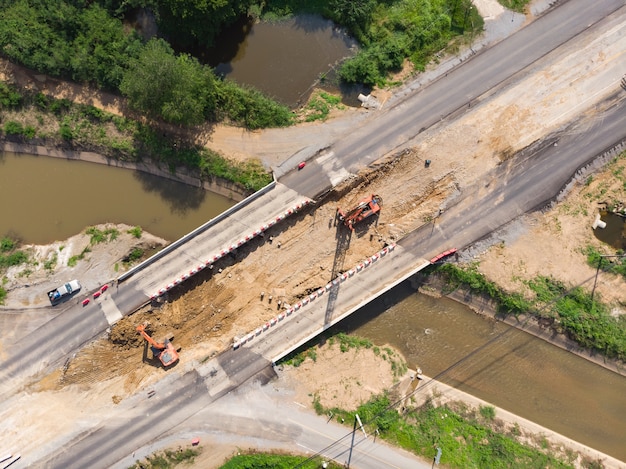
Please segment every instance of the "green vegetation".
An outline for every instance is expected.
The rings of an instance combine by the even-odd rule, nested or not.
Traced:
[[[337,96],[324,92],[318,92],[313,94],[305,107],[305,121],[310,122],[318,120],[326,120],[331,109],[334,108],[342,109],[341,98]]]
[[[165,121],[177,124],[194,125],[202,123],[208,114],[214,112],[216,101],[216,78],[212,71],[187,55],[175,55],[168,43],[161,39],[154,39],[147,43],[137,59],[133,60],[132,67],[127,70],[120,85],[120,91],[129,98],[131,105],[144,113],[160,115]]]
[[[609,358],[626,359],[626,316],[613,317],[607,306],[597,301],[591,301],[591,295],[580,287],[570,288],[555,279],[540,276],[528,282],[528,286],[535,295],[534,300],[526,300],[520,293],[506,293],[478,272],[475,265],[463,269],[451,264],[444,264],[435,270],[445,277],[452,288],[466,287],[475,293],[484,294],[497,301],[500,314],[515,314],[526,313],[542,319],[549,319],[555,332],[564,333],[583,347],[600,352]]]
[[[85,232],[88,235],[90,235],[90,244],[93,245],[101,243],[106,242],[114,241],[119,235],[119,231],[115,228],[108,228],[104,230],[101,230],[96,227],[92,226],[87,228]]]
[[[127,229],[127,233],[138,239],[140,239],[142,235],[142,229],[140,226],[136,226],[132,228],[128,230]]]
[[[44,263],[44,269],[48,271],[52,271],[56,267],[58,259],[58,255],[55,251],[49,260],[48,258]]]
[[[3,237],[0,241],[0,252],[4,253],[12,251],[17,245],[17,241],[8,237]]]
[[[29,258],[27,253],[18,249],[18,242],[15,240],[8,237],[5,237],[0,240],[0,269],[3,269],[29,262]]]
[[[442,449],[441,464],[452,468],[508,468],[512,467],[539,468],[573,468],[574,455],[571,461],[562,461],[556,458],[545,441],[541,449],[525,445],[519,437],[519,429],[513,427],[508,429],[504,428],[502,423],[495,420],[495,410],[491,407],[483,407],[478,411],[463,404],[453,403],[437,406],[430,400],[420,407],[411,406],[405,407],[401,415],[395,407],[399,402],[392,403],[386,393],[372,398],[367,403],[360,405],[354,413],[335,408],[331,409],[318,408],[325,414],[332,410],[334,418],[351,426],[357,413],[370,435],[378,430],[380,436],[390,442],[427,458],[434,458],[437,446]]]
[[[298,456],[262,453],[256,453],[252,454],[241,454],[234,457],[225,464],[220,467],[220,469],[292,469],[295,467],[302,469],[319,469],[322,465],[323,459],[318,457],[310,458]],[[328,462],[328,468],[333,469],[338,469],[343,467],[333,462]]]
[[[423,71],[430,60],[448,47],[453,38],[482,31],[483,21],[470,0],[421,0],[417,1],[405,0],[390,2],[367,0],[334,0],[330,3],[334,8],[331,12],[331,18],[348,27],[364,47],[358,55],[344,63],[339,72],[341,79],[351,83],[363,83],[367,85],[382,85],[386,83],[388,73],[402,69],[405,59],[409,59],[417,70]]]
[[[125,257],[124,262],[130,263],[134,262],[138,260],[143,256],[144,252],[141,248],[136,247],[131,250],[131,252]]]
[[[68,267],[74,267],[77,265],[78,261],[84,259],[85,255],[90,252],[91,252],[91,250],[88,245],[81,251],[82,252],[78,255],[71,256],[68,260],[68,264],[67,262]]]
[[[372,349],[375,355],[380,356],[384,361],[389,361],[394,377],[398,378],[404,375],[408,369],[406,363],[391,349],[387,347],[382,350],[376,346],[368,339],[340,332],[329,337],[322,335],[303,345],[281,360],[280,363],[296,367],[300,366],[308,357],[315,362],[317,359],[317,349],[327,342],[329,346],[333,346],[337,343],[342,353],[346,352],[350,349]]]
[[[4,271],[10,267],[22,264],[29,262],[29,257],[27,253],[18,249],[19,245],[18,241],[7,236],[0,239],[0,271]],[[4,304],[8,292],[6,290],[3,286],[0,286],[0,305]],[[3,277],[3,284],[7,282],[7,277]]]
[[[602,257],[604,254],[592,246],[587,246],[585,253],[587,257],[587,263],[592,267],[596,268],[600,267],[600,271],[622,276],[626,280],[626,253],[619,249],[614,255],[623,257]]]
[[[108,157],[126,161],[140,161],[145,158],[150,158],[157,164],[163,164],[173,171],[177,166],[182,165],[197,171],[199,176],[206,179],[221,178],[235,183],[246,190],[258,190],[271,182],[272,178],[259,161],[238,162],[229,160],[215,153],[198,146],[185,144],[137,121],[120,117],[106,112],[92,106],[72,104],[69,100],[57,100],[38,93],[25,92],[19,96],[20,106],[11,115],[18,113],[27,123],[22,134],[25,138],[39,137],[54,145],[62,145],[70,140],[73,146],[100,153]],[[4,113],[0,110],[0,120]],[[255,118],[252,113],[248,119]]]
[[[252,2],[247,0],[201,2],[193,0],[172,2],[166,0],[78,2],[59,0],[40,0],[36,3],[25,0],[0,0],[0,52],[10,60],[42,73],[65,78],[115,91],[120,91],[129,98],[130,104],[151,119],[155,117],[175,124],[194,125],[209,120],[224,119],[252,128],[290,125],[292,118],[289,109],[270,100],[258,92],[238,87],[234,83],[217,79],[210,67],[202,65],[194,58],[186,54],[176,55],[169,44],[159,38],[145,43],[134,30],[127,30],[122,21],[125,14],[132,14],[137,7],[145,6],[155,11],[163,32],[170,31],[179,44],[191,46],[199,44],[209,45],[220,28],[245,13]],[[15,106],[18,97],[0,89],[0,103]],[[61,126],[61,135],[66,140],[73,140],[69,127]]]
[[[520,13],[524,13],[526,5],[531,2],[528,0],[498,0],[500,4],[506,8]]]
[[[170,469],[182,464],[183,465],[193,463],[195,458],[199,453],[199,451],[195,449],[176,450],[178,451],[167,450],[159,452],[147,457],[144,461],[138,462],[128,468],[130,469]]]

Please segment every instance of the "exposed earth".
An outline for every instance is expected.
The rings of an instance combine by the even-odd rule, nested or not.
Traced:
[[[321,205],[273,229],[273,242],[257,240],[239,251],[236,260],[224,261],[221,273],[197,275],[182,289],[172,291],[162,307],[145,309],[117,323],[106,336],[80,351],[63,369],[57,369],[23,392],[16,413],[0,419],[14,423],[3,436],[8,446],[24,448],[23,453],[47,440],[45,435],[64,431],[81,413],[75,409],[77,402],[103,417],[107,408],[161,377],[167,372],[142,363],[143,344],[134,327],[147,321],[155,338],[173,333],[184,363],[203,359],[229,347],[235,337],[251,331],[277,314],[275,303],[269,304],[267,296],[292,302],[332,280],[333,271],[344,270],[437,216],[464,190],[521,149],[583,115],[581,121],[598,118],[603,108],[622,98],[619,83],[622,72],[613,58],[625,55],[626,33],[618,28],[608,28],[601,37],[591,40],[581,37],[556,56],[549,56],[499,93],[452,122],[445,121],[418,136],[403,152],[383,158],[374,167],[338,187]],[[595,269],[587,264],[583,250],[588,246],[606,249],[593,235],[591,225],[602,204],[618,205],[626,200],[626,157],[593,174],[592,183],[577,182],[564,200],[543,211],[525,216],[463,255],[462,260],[479,261],[479,270],[507,290],[524,291],[524,281],[539,274],[552,276],[568,285],[582,285],[591,290]],[[8,270],[6,288],[9,292],[0,321],[0,350],[39,322],[47,299],[44,292],[74,277],[94,287],[115,278],[124,267],[122,260],[137,244],[145,248],[165,243],[145,233],[137,240],[121,226],[118,240],[91,246],[91,251],[71,269],[66,260],[80,254],[89,241],[85,234],[48,246],[30,247],[39,265]],[[395,381],[388,363],[372,356],[340,354],[322,351],[317,360],[284,372],[286,385],[295,387],[303,405],[311,406],[311,395],[317,395],[325,405],[349,406],[389,387]],[[340,132],[367,110],[349,110],[325,123],[303,124],[292,129],[274,130],[251,132],[219,126],[213,128],[207,145],[233,158],[261,157],[267,166],[276,168],[280,157],[290,156],[306,142]],[[378,223],[361,236],[353,236],[341,266],[334,265],[336,249],[334,218],[337,206],[350,208],[365,195],[380,194],[385,202]],[[113,112],[125,112],[118,99],[80,90],[75,86],[39,77],[34,84],[61,95],[70,87],[72,100],[80,96]],[[618,315],[626,311],[626,281],[606,274],[601,276],[596,292]],[[475,2],[494,23],[505,15],[493,1]],[[47,271],[43,263],[57,253],[56,265]],[[321,375],[344,385],[335,387],[320,379]],[[349,367],[334,366],[337,359],[349,360]],[[62,421],[52,418],[52,411],[69,416]],[[8,314],[22,314],[23,321],[8,320]],[[367,372],[354,366],[358,363],[367,363]],[[349,369],[353,375],[339,374],[341,369]],[[426,170],[424,162],[427,158],[433,162]],[[349,385],[358,379],[360,386]]]

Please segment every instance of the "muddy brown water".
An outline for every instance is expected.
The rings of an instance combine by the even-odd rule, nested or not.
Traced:
[[[138,225],[148,232],[172,241],[191,231],[235,204],[235,201],[214,193],[140,172],[84,162],[22,154],[0,153],[0,236],[11,235],[17,237],[25,243],[45,244],[58,240],[63,240],[81,232],[88,226],[108,222]]]
[[[217,74],[224,76],[240,84],[250,85],[290,107],[296,107],[306,101],[313,87],[319,84],[321,79],[325,88],[331,91],[344,93],[344,103],[352,105],[360,104],[356,98],[361,89],[354,87],[330,87],[329,81],[339,63],[345,58],[355,55],[358,44],[342,30],[336,27],[332,22],[315,15],[299,15],[292,18],[270,22],[253,22],[245,18],[223,31],[216,41],[217,47],[207,51],[191,50],[192,54],[214,67]]]
[[[616,249],[626,250],[626,217],[609,212],[601,212],[601,220],[606,223],[606,227],[602,228],[598,227],[593,231],[596,238]]]
[[[343,330],[368,338],[378,345],[389,344],[400,350],[405,356],[411,369],[420,366],[425,374],[518,415],[626,462],[626,378],[603,368],[535,337],[499,322],[481,317],[465,306],[446,298],[437,299],[415,292],[407,282],[367,306],[340,325]]]

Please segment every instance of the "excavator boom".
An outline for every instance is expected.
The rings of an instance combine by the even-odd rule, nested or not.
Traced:
[[[179,359],[178,353],[170,341],[166,339],[163,343],[158,343],[149,335],[145,331],[145,325],[139,325],[136,329],[151,346],[153,350],[153,354],[160,360],[164,367],[168,367],[174,363]]]
[[[339,209],[338,210],[339,215],[345,226],[354,231],[354,225],[371,216],[374,215],[380,211],[382,204],[382,199],[379,195],[372,194],[372,195],[364,199],[355,207],[345,213]]]

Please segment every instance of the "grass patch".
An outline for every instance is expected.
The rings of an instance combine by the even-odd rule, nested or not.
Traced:
[[[610,358],[626,359],[626,316],[612,317],[608,307],[597,300],[591,301],[591,294],[579,287],[571,288],[552,278],[540,276],[526,283],[535,296],[534,300],[526,300],[518,293],[506,293],[478,272],[475,265],[463,269],[452,264],[445,264],[436,268],[436,272],[442,274],[447,280],[449,286],[455,288],[462,286],[469,288],[473,293],[484,294],[497,301],[500,314],[515,314],[526,313],[539,318],[551,320],[553,331],[563,333],[583,347],[597,351]]]
[[[68,267],[75,267],[77,264],[79,260],[83,260],[84,259],[86,254],[92,251],[91,250],[88,246],[86,246],[79,255],[77,255],[71,256],[68,260],[68,264],[67,262]]]
[[[113,241],[120,235],[119,230],[112,228],[108,228],[104,230],[100,230],[99,228],[93,226],[86,229],[85,233],[90,236],[90,244],[92,245]]]
[[[130,253],[124,258],[123,262],[127,263],[131,263],[135,262],[140,259],[141,259],[144,254],[144,253],[143,249],[136,247],[130,251]]]
[[[195,458],[200,452],[196,449],[180,449],[175,451],[167,450],[155,453],[144,460],[129,467],[129,469],[170,469],[182,464],[190,464],[194,462]]]
[[[341,97],[321,91],[313,94],[304,109],[303,114],[304,119],[306,122],[310,122],[318,120],[326,120],[332,108],[340,109],[344,109],[344,107],[341,103]]]
[[[58,255],[55,251],[49,260],[48,258],[44,263],[44,269],[51,272],[56,267],[58,259]]]
[[[378,430],[380,437],[392,443],[429,459],[434,458],[437,446],[442,449],[441,464],[447,467],[458,468],[495,468],[528,467],[573,468],[571,463],[557,459],[551,452],[551,447],[537,448],[526,445],[512,432],[503,432],[495,426],[495,412],[481,408],[478,412],[462,404],[457,406],[450,404],[437,406],[430,401],[419,407],[405,407],[401,415],[385,393],[374,397],[353,412],[345,411],[341,409],[321,409],[323,414],[331,412],[338,422],[343,422],[351,427],[357,413],[370,435]],[[489,422],[494,420],[493,427]]]
[[[605,272],[621,276],[626,280],[626,254],[621,249],[614,254],[617,256],[624,256],[622,257],[602,257],[604,254],[597,249],[590,245],[586,247],[585,252],[584,252],[587,258],[587,262],[591,267],[598,268],[603,272]]]
[[[280,454],[264,453],[252,453],[248,454],[240,454],[232,458],[219,468],[222,469],[292,469],[295,467],[302,469],[318,469],[322,467],[323,459],[319,457],[314,457],[310,458],[303,456],[297,456]],[[343,467],[333,462],[328,462],[328,468],[333,469],[339,469]]]
[[[138,239],[140,239],[142,235],[142,229],[140,226],[136,226],[132,228],[128,230],[127,229],[127,233]]]
[[[5,300],[7,295],[7,292],[5,288],[1,286],[0,287],[0,305],[4,305]]]

